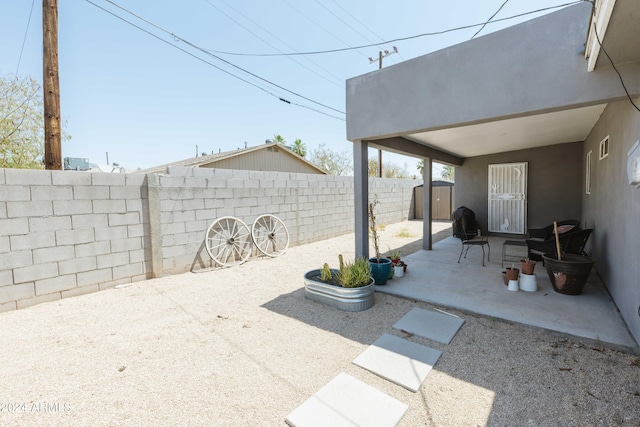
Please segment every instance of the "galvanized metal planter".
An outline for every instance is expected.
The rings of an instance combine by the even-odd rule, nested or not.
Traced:
[[[304,276],[305,292],[306,298],[344,311],[353,312],[363,311],[371,308],[374,304],[374,281],[372,277],[369,285],[357,288],[342,288],[344,287],[329,284],[313,279],[320,276],[320,269],[308,271]]]

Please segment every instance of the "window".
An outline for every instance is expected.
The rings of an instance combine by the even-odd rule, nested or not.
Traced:
[[[585,186],[585,190],[586,194],[591,194],[591,167],[592,151],[587,152],[586,167],[586,173]]]
[[[608,156],[609,152],[609,136],[607,136],[600,142],[599,147],[599,159],[601,160]]]

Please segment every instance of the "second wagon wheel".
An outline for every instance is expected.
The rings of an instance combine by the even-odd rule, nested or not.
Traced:
[[[251,234],[253,241],[259,251],[265,255],[272,257],[276,257],[285,253],[289,244],[289,233],[285,225],[280,219],[273,215],[267,214],[258,217],[252,225]]]
[[[248,259],[251,254],[251,244],[249,227],[245,223],[239,219],[231,216],[225,216],[217,219],[208,227],[205,238],[205,242],[206,250],[214,261],[223,266],[231,266],[243,263]]]

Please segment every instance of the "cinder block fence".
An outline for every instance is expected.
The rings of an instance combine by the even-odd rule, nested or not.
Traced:
[[[213,266],[203,244],[205,232],[211,221],[223,216],[235,216],[250,224],[261,214],[270,213],[282,219],[290,230],[290,245],[303,244],[352,232],[354,227],[353,178],[306,174],[213,169],[171,168],[168,174],[123,174],[7,169],[0,169],[0,311],[19,309],[43,302],[89,293],[127,283]],[[370,194],[379,197],[378,222],[389,224],[413,217],[413,188],[422,181],[370,178]]]

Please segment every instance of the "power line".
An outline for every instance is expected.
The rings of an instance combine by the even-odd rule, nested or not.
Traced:
[[[22,44],[18,61],[15,74],[17,78],[21,61],[28,32],[32,15],[33,10],[35,2],[35,0],[32,0],[32,3],[26,28],[25,33]]]
[[[594,21],[593,25],[594,33],[600,47],[605,54],[609,60],[613,68],[616,72],[619,78],[623,88],[629,100],[636,110],[640,111],[640,109],[634,102],[632,98],[627,89],[621,74],[615,65],[612,59],[607,52],[601,42],[596,28],[596,24]]]
[[[344,118],[335,116],[308,106],[289,101],[277,95],[262,87],[243,78],[223,69],[216,65],[180,47],[175,45],[164,39],[114,13],[94,3],[90,0],[85,0],[87,2],[109,14],[138,29],[168,45],[175,48],[192,57],[206,64],[211,66],[224,73],[256,88],[281,101],[304,108],[340,120],[345,121]],[[340,113],[344,114],[343,112],[327,107]],[[278,87],[275,83],[274,86]]]
[[[343,50],[353,50],[358,48],[353,47],[343,40],[328,30],[323,27],[304,13],[294,6],[287,0],[281,0],[291,8],[297,12],[308,20],[322,30],[333,37],[347,46],[349,47]],[[359,54],[366,57],[363,53],[358,51]]]
[[[205,0],[205,2],[246,31],[280,53],[284,53],[284,52],[261,37],[225,12],[209,0]],[[221,2],[267,33],[292,49],[292,47],[256,22],[223,0]],[[289,58],[294,62],[305,68],[330,83],[340,88],[344,88],[344,86],[328,79],[309,67],[290,57]],[[342,83],[342,80],[320,65],[311,59],[305,58],[323,70],[341,83]]]
[[[361,36],[366,40],[370,42],[373,42],[368,37],[364,35],[354,28],[349,24],[332,11],[326,6],[318,1],[319,0],[315,0],[316,3],[328,12],[345,25],[356,33]]]
[[[346,48],[339,48],[315,51],[299,52],[292,52],[284,54],[246,53],[242,53],[207,49],[207,51],[222,54],[238,56],[253,56],[258,57],[281,56],[310,55],[325,54],[376,47],[386,44],[415,39],[423,37],[439,35],[485,25],[485,21],[484,23],[473,24],[457,27],[439,31],[425,33],[404,37],[392,39],[382,42],[356,46],[350,46]],[[591,3],[591,0],[577,0],[572,2],[554,6],[539,9],[514,15],[507,17],[494,20],[490,22],[491,24],[505,21],[537,13],[573,5],[585,2]]]
[[[297,93],[257,75],[224,59],[217,56],[179,36],[149,21],[121,6],[110,0],[104,0],[109,3],[148,24],[169,35],[178,41],[181,41],[195,49],[200,51],[207,55],[212,57],[228,65],[254,77],[271,85],[292,94],[315,104],[342,114],[346,114],[344,112]],[[93,4],[90,0],[85,0],[89,2]],[[129,22],[123,19],[125,22]]]
[[[385,42],[384,39],[372,30],[365,24],[360,21],[357,17],[352,14],[338,2],[335,0],[330,0],[341,9],[354,20],[364,28],[376,37],[383,42]],[[404,57],[399,53],[400,59],[401,57],[404,61]],[[371,40],[367,39],[368,41],[372,42]]]
[[[317,0],[314,1],[323,8],[346,26],[371,43],[373,43],[373,41],[369,39],[369,38],[358,31],[336,14],[327,7],[321,3]],[[395,49],[395,50],[397,54],[397,49]]]
[[[482,26],[471,38],[472,39],[476,37],[486,26],[502,9],[508,2],[510,0],[505,0],[504,2],[498,9]]]

